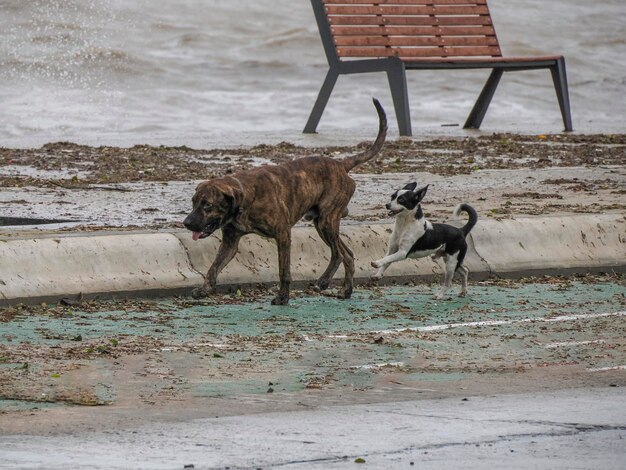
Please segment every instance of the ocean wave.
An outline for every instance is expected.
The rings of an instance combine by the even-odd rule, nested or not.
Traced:
[[[29,6],[27,4],[24,0],[3,0],[0,4],[0,12],[16,14],[22,11]]]
[[[116,81],[135,76],[151,76],[165,72],[157,61],[152,61],[141,59],[121,50],[93,47],[89,47],[82,50],[77,51],[71,55],[58,55],[43,57],[8,58],[0,59],[0,77],[10,80],[22,82],[49,82],[48,86],[57,83],[66,86],[89,88],[94,86],[103,87],[112,87]]]
[[[294,63],[276,60],[256,60],[248,59],[237,63],[237,65],[243,68],[254,69],[264,68],[270,70],[283,69],[295,67]]]
[[[54,34],[35,35],[31,39],[32,44],[45,44],[43,45],[52,44],[59,45],[73,43],[75,38],[71,34],[65,33],[58,33]]]
[[[176,38],[176,42],[181,45],[186,46],[192,46],[196,45],[205,44],[215,39],[215,37],[209,34],[201,32],[189,32],[181,35]]]
[[[106,62],[107,64],[116,63],[130,63],[138,60],[134,58],[127,52],[117,49],[111,49],[95,46],[91,46],[80,51],[73,56],[76,60],[82,60],[92,62]]]
[[[260,45],[267,47],[284,47],[286,44],[293,48],[295,44],[310,45],[312,37],[306,28],[296,28],[279,32],[264,40]]]

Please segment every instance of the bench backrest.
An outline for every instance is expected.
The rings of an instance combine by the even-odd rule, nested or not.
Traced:
[[[331,44],[335,55],[334,59],[396,57],[405,60],[415,61],[424,60],[433,61],[465,57],[502,57],[501,52],[486,0],[380,0],[376,1],[358,0],[311,0],[314,8],[327,55],[331,61]]]

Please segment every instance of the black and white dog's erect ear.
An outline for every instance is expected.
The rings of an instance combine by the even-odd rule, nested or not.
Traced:
[[[417,182],[413,182],[406,185],[401,189],[406,190],[414,191],[417,186]]]
[[[422,201],[426,194],[428,189],[429,185],[426,185],[426,186],[418,190],[414,190],[414,193],[417,199],[417,203],[418,202]]]

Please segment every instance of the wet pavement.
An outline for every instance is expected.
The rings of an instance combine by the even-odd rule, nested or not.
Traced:
[[[470,284],[470,297],[436,301],[431,298],[438,285],[361,286],[350,301],[297,290],[289,307],[273,307],[267,290],[240,290],[200,302],[185,298],[104,302],[67,300],[66,304],[0,308],[0,468],[165,468],[263,468],[285,466],[296,468],[342,468],[361,460],[378,469],[418,464],[427,469],[453,462],[471,468],[492,468],[505,462],[523,469],[531,462],[552,468],[570,468],[575,463],[587,468],[601,462],[603,468],[618,468],[624,457],[622,442],[626,426],[621,388],[626,387],[626,284],[622,274],[572,277],[546,277],[516,281],[494,280]]]
[[[626,434],[626,398],[620,389],[602,388],[519,394],[412,401],[378,404],[323,407],[286,413],[276,412],[242,416],[196,419],[179,423],[161,423],[102,431],[90,431],[59,436],[9,436],[0,440],[1,468],[57,469],[76,468],[103,469],[230,469],[241,468],[338,469],[359,467],[380,469],[399,468],[513,468],[517,469],[534,468],[567,469],[582,468],[622,469],[626,453],[623,441]]]

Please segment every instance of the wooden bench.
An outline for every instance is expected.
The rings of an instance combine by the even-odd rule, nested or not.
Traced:
[[[499,82],[504,72],[550,68],[566,132],[572,130],[571,115],[564,56],[523,57],[503,57],[486,0],[381,0],[377,1],[355,0],[311,0],[324,48],[330,67],[303,133],[314,133],[339,75],[373,72],[386,72],[390,87],[400,132],[403,136],[411,136],[411,123],[405,71],[415,69],[493,69],[465,124],[464,128],[479,128]]]

